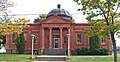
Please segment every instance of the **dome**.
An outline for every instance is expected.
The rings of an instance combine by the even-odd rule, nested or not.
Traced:
[[[56,9],[51,10],[48,14],[47,17],[47,18],[55,15],[59,16],[65,19],[71,20],[72,18],[72,16],[67,10],[63,9],[60,8],[61,5],[60,4],[56,5],[59,7]]]

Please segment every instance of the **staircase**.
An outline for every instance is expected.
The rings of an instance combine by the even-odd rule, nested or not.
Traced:
[[[56,49],[50,48],[45,48],[43,51],[43,55],[37,56],[32,60],[35,61],[50,61],[55,62],[53,61],[58,62],[60,61],[65,62],[67,57],[66,54],[67,49],[63,48]]]
[[[58,49],[50,48],[45,48],[43,51],[43,55],[66,55],[66,53],[67,49],[65,48],[56,48]]]
[[[35,57],[35,59],[33,60],[38,61],[66,61],[66,56],[58,56],[46,55],[43,55]]]

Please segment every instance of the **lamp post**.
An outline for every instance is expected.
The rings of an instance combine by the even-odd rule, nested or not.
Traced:
[[[35,35],[34,34],[30,35],[32,36],[32,58],[34,58],[33,55],[33,51],[34,39]]]
[[[70,34],[67,34],[68,40],[68,59],[70,59]]]

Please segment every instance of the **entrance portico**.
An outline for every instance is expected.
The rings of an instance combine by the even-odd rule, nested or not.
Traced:
[[[70,33],[69,31],[71,30],[67,28],[55,28],[53,27],[49,28],[45,27],[46,28],[42,29],[42,48],[63,48],[63,43],[64,39],[63,39],[66,35]],[[48,45],[47,46],[45,45],[47,42]]]

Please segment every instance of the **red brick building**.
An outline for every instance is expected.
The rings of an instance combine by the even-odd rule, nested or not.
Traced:
[[[89,25],[84,23],[85,24],[78,23],[74,23],[72,19],[72,17],[68,11],[60,8],[60,6],[59,4],[57,9],[54,9],[48,13],[47,18],[38,24],[29,24],[29,27],[25,28],[24,31],[26,39],[26,49],[25,53],[31,53],[32,39],[31,35],[33,34],[35,35],[34,44],[34,51],[35,51],[40,54],[65,54],[66,51],[68,47],[68,40],[70,40],[70,48],[71,54],[75,54],[76,53],[75,48],[78,48],[85,47],[89,48],[89,37],[88,37],[84,34],[84,30],[85,28],[89,28]],[[6,49],[7,53],[15,53],[17,51],[15,45],[12,41],[13,35],[7,35],[6,38]],[[112,44],[110,40],[106,41],[105,41],[101,39],[101,46],[106,47],[104,48],[109,48],[110,52],[112,51]],[[70,38],[67,37],[67,34],[70,34]]]

